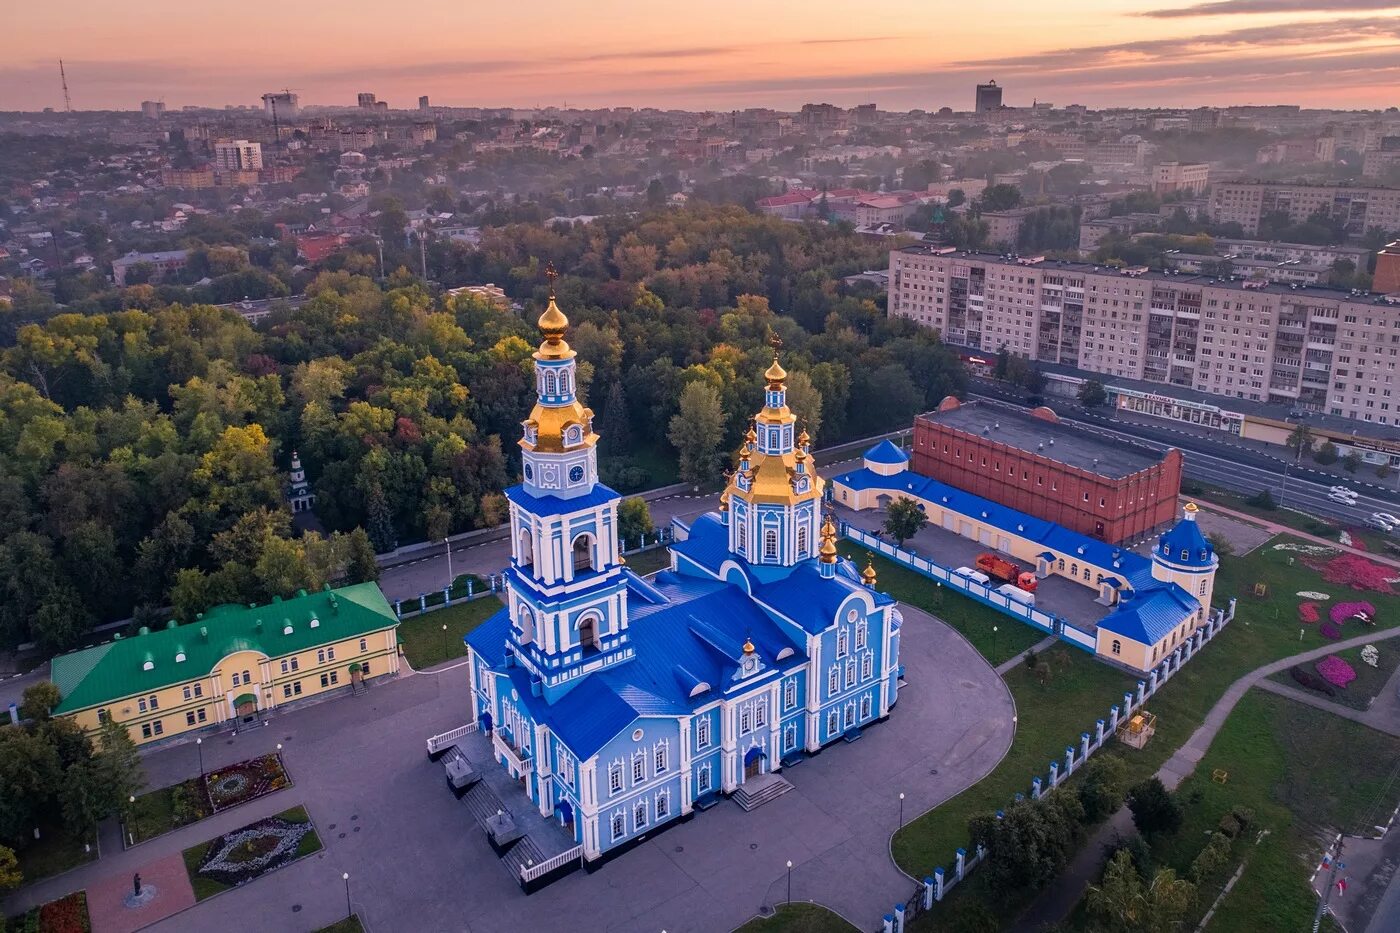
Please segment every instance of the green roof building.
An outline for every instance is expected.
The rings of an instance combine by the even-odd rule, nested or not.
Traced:
[[[344,691],[363,680],[398,672],[397,617],[376,583],[366,583],[275,599],[266,605],[221,605],[184,626],[171,621],[163,627],[54,658],[51,675],[63,698],[54,713],[71,717],[90,732],[98,729],[103,718],[111,717],[127,726],[137,744],[152,743],[193,731],[211,729],[236,720],[251,721],[277,707]]]

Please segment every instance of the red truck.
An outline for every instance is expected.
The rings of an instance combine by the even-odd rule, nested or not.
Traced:
[[[1027,592],[1035,592],[1038,581],[1033,573],[1025,572],[1015,563],[993,552],[985,552],[977,556],[974,564],[978,570],[999,581],[1012,584]]]

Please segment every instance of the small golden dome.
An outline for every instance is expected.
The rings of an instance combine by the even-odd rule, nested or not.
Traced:
[[[804,450],[799,446],[794,453],[795,462],[804,463],[808,456]]]
[[[805,447],[809,446],[811,438],[805,428],[798,434],[797,443],[799,447]]]
[[[745,439],[747,442],[747,446],[752,447],[757,439],[757,435],[752,423],[745,434]]]
[[[825,518],[820,530],[821,543],[819,552],[821,563],[833,564],[837,561],[836,530],[829,512]]]
[[[780,364],[775,353],[773,363],[764,373],[765,378],[768,382],[770,388],[781,388],[786,377],[787,373]]]
[[[1188,513],[1195,513],[1199,511],[1198,506],[1193,502],[1189,502],[1185,505],[1184,510]]]
[[[746,640],[743,645],[743,651],[745,655],[751,655],[755,653],[755,647],[751,640],[746,638]]]
[[[873,557],[868,556],[867,565],[861,574],[862,582],[869,587],[874,587],[877,582],[877,575],[873,565]]]

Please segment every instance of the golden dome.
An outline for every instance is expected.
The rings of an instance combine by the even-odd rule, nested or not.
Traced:
[[[752,447],[757,439],[757,435],[752,423],[751,423],[745,435],[745,439],[747,443],[747,446]]]
[[[557,275],[551,262],[547,267],[545,273],[549,283],[549,297],[547,307],[537,321],[537,325],[546,339],[535,356],[542,359],[558,359],[567,358],[570,354],[570,348],[563,338],[570,322],[557,305],[554,286]]]
[[[821,544],[819,550],[820,559],[822,563],[833,564],[837,561],[836,530],[829,512],[825,518],[820,530]]]
[[[1189,502],[1184,506],[1184,511],[1188,513],[1195,513],[1199,511],[1198,506],[1193,502]]]
[[[743,651],[745,655],[753,655],[756,649],[754,645],[750,639],[747,638],[743,645]]]
[[[811,438],[805,428],[798,434],[797,445],[800,447],[805,447],[809,446]]]
[[[770,388],[781,388],[785,379],[787,374],[778,361],[777,355],[775,351],[773,363],[764,373],[765,378],[768,382]]]
[[[874,587],[877,582],[877,575],[873,565],[873,557],[868,555],[867,566],[862,572],[861,577],[864,584],[869,587]]]

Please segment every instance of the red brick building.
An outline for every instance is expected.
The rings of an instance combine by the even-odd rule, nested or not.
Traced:
[[[1060,424],[1053,411],[1042,407],[1028,413],[973,402],[964,404],[949,396],[936,412],[920,416],[915,423],[911,466],[914,471],[1073,530],[1111,543],[1136,542],[1175,522],[1183,462],[1181,451],[1172,449],[1163,454],[1123,442],[1107,440]]]

